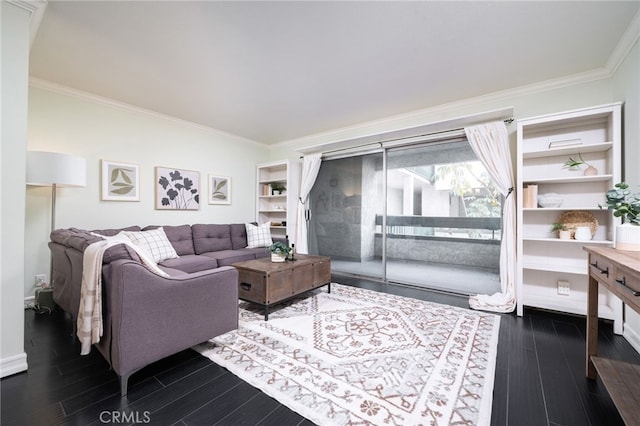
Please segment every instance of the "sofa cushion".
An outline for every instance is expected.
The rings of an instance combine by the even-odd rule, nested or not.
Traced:
[[[246,223],[245,225],[247,236],[247,248],[267,247],[273,244],[270,231],[270,223],[267,223],[257,226],[250,223]]]
[[[177,253],[168,239],[162,227],[158,228],[159,229],[138,232],[122,231],[121,233],[129,238],[133,244],[134,244],[150,255],[153,260],[157,263],[164,261],[164,260],[178,257]]]
[[[232,249],[235,250],[247,247],[247,240],[246,227],[244,223],[239,224],[231,224],[230,226],[232,246]]]
[[[250,253],[253,254],[256,259],[266,257],[270,257],[271,253],[270,252],[267,248],[263,247],[258,247],[260,248],[246,248],[238,250],[237,251],[246,253]]]
[[[218,263],[216,259],[210,257],[198,255],[183,255],[178,258],[168,259],[163,261],[158,265],[168,268],[179,270],[188,273],[196,272],[218,268]]]
[[[175,269],[162,266],[163,265],[158,265],[158,267],[170,277],[182,277],[188,275],[188,273],[180,270],[179,269]]]
[[[191,255],[195,255],[191,226],[189,225],[181,225],[177,226],[163,226],[163,229],[168,239],[174,248],[178,256]],[[143,231],[158,229],[160,226],[154,225],[143,228]]]
[[[103,257],[103,264],[108,264],[116,260],[124,259],[127,260],[133,260],[137,262],[141,262],[141,260],[137,253],[130,247],[123,244],[120,244],[110,247],[104,252]]]
[[[194,224],[192,227],[193,239],[195,254],[200,254],[224,250],[231,250],[232,247],[230,226],[226,224],[222,225],[218,224]]]
[[[209,257],[216,260],[219,266],[229,266],[234,263],[249,260],[255,259],[255,254],[249,251],[237,250],[222,250],[220,251],[216,251],[204,253],[201,255],[204,257]]]

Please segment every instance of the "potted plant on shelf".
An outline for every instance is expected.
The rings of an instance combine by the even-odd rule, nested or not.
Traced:
[[[276,195],[276,191],[279,195],[283,194],[281,193],[286,190],[286,186],[282,183],[278,182],[273,182],[275,183],[271,183],[271,185],[272,195]]]
[[[571,231],[567,228],[565,224],[561,223],[554,223],[552,226],[552,232],[554,231],[558,231],[558,235],[559,239],[571,239]]]
[[[592,176],[598,174],[598,170],[594,167],[585,161],[580,153],[578,153],[578,160],[571,157],[564,163],[564,168],[568,168],[570,170],[580,170],[580,166],[583,165],[587,166],[583,173],[586,176]]]
[[[622,250],[640,251],[640,193],[632,193],[628,184],[623,181],[614,185],[614,188],[606,192],[606,204],[608,209],[613,211],[613,215],[622,219],[622,224],[615,227],[614,248]],[[604,208],[600,204],[599,208]]]
[[[280,241],[277,241],[267,248],[271,253],[271,262],[284,262],[288,257],[292,249],[288,244]]]

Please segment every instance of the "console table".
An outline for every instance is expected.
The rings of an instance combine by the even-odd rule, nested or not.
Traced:
[[[588,253],[589,270],[587,320],[586,355],[586,376],[590,379],[595,379],[600,376],[622,418],[627,425],[640,425],[640,365],[633,364],[597,357],[598,341],[598,285],[602,285],[612,293],[618,297],[629,307],[640,313],[640,252],[623,251],[607,247],[584,246],[584,250]]]

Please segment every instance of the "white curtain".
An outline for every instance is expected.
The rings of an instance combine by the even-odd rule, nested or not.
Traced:
[[[299,201],[297,215],[296,250],[297,253],[308,254],[309,250],[308,243],[308,218],[307,207],[308,197],[317,177],[321,163],[321,154],[313,154],[309,155],[305,155],[303,159]]]
[[[496,312],[512,312],[516,306],[515,284],[516,274],[516,205],[514,190],[514,177],[509,146],[508,131],[504,122],[500,121],[464,128],[470,145],[491,176],[497,188],[505,198],[503,210],[502,236],[500,258],[500,271],[501,291],[492,295],[481,295],[471,296],[469,303],[472,308]]]

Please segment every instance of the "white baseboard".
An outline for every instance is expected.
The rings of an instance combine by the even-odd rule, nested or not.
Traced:
[[[629,326],[629,323],[624,323],[624,331],[622,335],[637,352],[640,353],[640,333],[636,330]]]
[[[28,367],[27,362],[27,355],[23,351],[23,353],[5,358],[0,359],[0,378],[15,374],[24,371],[26,371]]]
[[[24,298],[24,310],[29,309],[34,307],[36,302],[35,300],[35,296],[28,296]]]
[[[623,336],[631,345],[636,351],[640,353],[640,335],[639,330],[634,330],[628,323],[624,323],[624,329]]]

